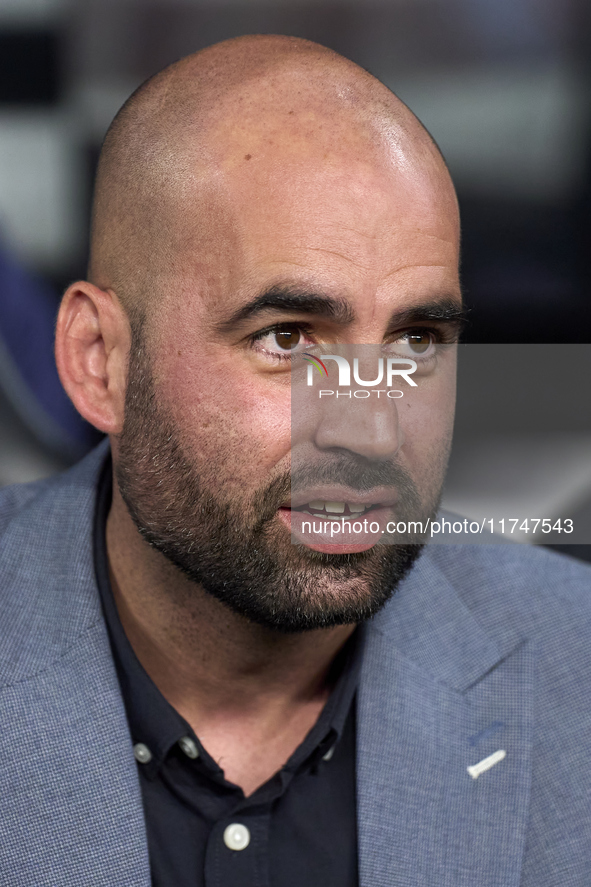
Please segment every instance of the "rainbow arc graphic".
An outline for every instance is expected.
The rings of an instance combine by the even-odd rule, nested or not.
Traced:
[[[304,352],[302,354],[306,362],[314,367],[319,371],[321,375],[328,377],[328,372],[325,364],[318,358],[308,353]]]

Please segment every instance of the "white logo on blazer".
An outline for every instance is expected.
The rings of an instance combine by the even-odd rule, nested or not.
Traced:
[[[467,767],[468,773],[475,779],[484,772],[491,768],[496,764],[505,758],[507,753],[506,750],[499,750],[477,763],[477,764]]]

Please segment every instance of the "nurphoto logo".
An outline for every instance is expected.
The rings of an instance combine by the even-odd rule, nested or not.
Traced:
[[[318,392],[320,398],[329,396],[367,398],[373,393],[379,397],[383,392],[388,397],[395,399],[403,397],[405,393],[398,389],[393,389],[394,379],[405,381],[409,386],[417,387],[417,383],[412,379],[412,375],[417,369],[417,364],[413,359],[387,358],[380,357],[377,361],[377,376],[369,380],[360,378],[359,359],[354,357],[353,364],[353,380],[357,385],[362,386],[360,390],[345,392],[323,389]],[[335,361],[338,368],[338,388],[351,388],[351,366],[348,359],[340,355],[328,354],[317,357],[304,351],[302,356],[307,363],[307,386],[313,387],[315,368],[322,378],[328,378],[329,373],[324,361]],[[379,389],[377,387],[385,382],[387,388]],[[371,391],[366,389],[376,389]]]

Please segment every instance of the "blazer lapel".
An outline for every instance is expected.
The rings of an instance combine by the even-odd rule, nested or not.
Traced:
[[[358,812],[360,887],[511,887],[519,884],[529,798],[533,671],[531,645],[525,639],[509,650],[502,649],[482,630],[441,572],[424,556],[383,613],[366,627],[364,659],[358,701]],[[474,779],[467,769],[500,750],[507,755]]]

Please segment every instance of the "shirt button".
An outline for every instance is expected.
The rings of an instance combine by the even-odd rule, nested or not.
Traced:
[[[199,751],[194,741],[188,736],[183,736],[178,742],[180,747],[187,757],[193,759],[197,759],[199,756]]]
[[[242,824],[234,823],[226,827],[223,835],[223,839],[225,844],[229,849],[239,851],[244,849],[250,844],[250,832],[248,828]]]
[[[152,758],[152,754],[149,748],[145,744],[141,743],[137,743],[133,748],[134,756],[136,760],[140,763],[145,764],[149,762]]]

